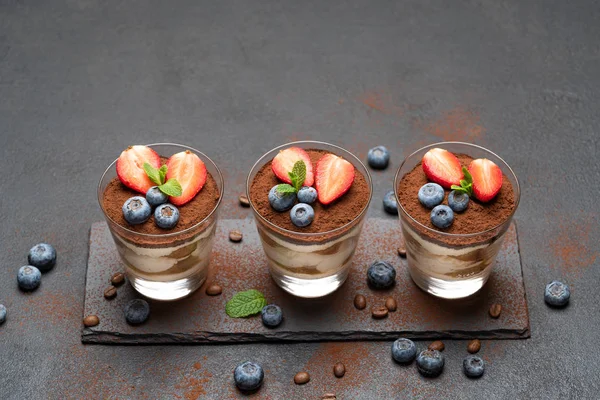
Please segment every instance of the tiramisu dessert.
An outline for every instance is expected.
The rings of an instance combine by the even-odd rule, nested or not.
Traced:
[[[447,298],[459,298],[468,296],[479,290],[487,281],[506,232],[519,201],[519,188],[517,179],[508,165],[493,153],[481,147],[464,143],[447,142],[425,147],[409,156],[401,166],[396,176],[397,197],[410,274],[419,287],[437,296]]]
[[[185,296],[200,287],[206,278],[216,226],[217,210],[221,197],[223,182],[219,170],[209,158],[194,149],[178,145],[163,144],[144,146],[138,145],[128,147],[106,171],[98,187],[98,198],[130,282],[136,290],[148,297],[161,300],[174,300]]]
[[[247,185],[248,196],[255,216],[257,226],[273,279],[288,292],[301,297],[319,297],[333,292],[345,281],[358,240],[372,191],[371,180],[367,170],[360,160],[342,148],[324,143],[307,141],[293,143],[276,148],[263,156],[255,165],[249,175]]]

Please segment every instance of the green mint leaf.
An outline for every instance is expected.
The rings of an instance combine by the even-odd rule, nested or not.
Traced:
[[[465,180],[463,179],[464,180],[460,180],[460,183],[461,187],[465,188],[466,187],[470,184]]]
[[[263,307],[267,305],[267,301],[262,293],[255,289],[251,289],[246,291],[236,293],[226,304],[226,312],[228,316],[235,318],[246,317],[260,313]]]
[[[164,184],[166,180],[166,176],[168,169],[167,165],[163,165],[159,170],[159,174],[161,183],[159,184]]]
[[[177,180],[173,178],[171,178],[165,183],[159,186],[158,185],[159,190],[168,195],[168,196],[177,197],[182,195],[182,188],[181,186]]]
[[[459,193],[464,193],[468,195],[469,195],[469,193],[467,189],[460,186],[454,185],[453,186],[452,184],[451,189],[454,190]]]
[[[294,193],[296,193],[296,189],[292,186],[288,184],[278,184],[277,187],[276,191],[281,194]]]
[[[292,180],[293,185],[296,189],[296,191],[299,191],[303,184],[306,178],[306,166],[304,162],[305,161],[299,160],[294,164],[292,172],[295,176],[296,177],[296,181],[295,182]]]
[[[469,184],[473,182],[472,177],[472,176],[466,167],[463,166],[462,169],[464,176],[465,179],[468,184],[469,182]],[[462,185],[462,182],[461,183]]]
[[[143,166],[144,170],[148,176],[151,181],[157,185],[161,185],[159,170],[150,164],[146,162]]]
[[[296,174],[293,173],[295,172],[288,172],[288,176],[289,176],[291,182],[291,186],[295,188],[296,187],[298,178]]]

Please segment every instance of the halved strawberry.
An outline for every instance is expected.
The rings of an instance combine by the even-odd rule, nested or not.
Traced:
[[[176,179],[182,187],[182,196],[170,197],[170,202],[176,206],[180,206],[185,204],[192,200],[205,184],[207,177],[207,171],[204,163],[197,155],[188,150],[172,155],[166,163],[168,168],[166,177],[167,181],[172,178]]]
[[[121,182],[126,186],[134,190],[144,194],[155,184],[150,180],[144,170],[143,165],[147,162],[156,168],[160,168],[160,157],[156,152],[147,146],[139,145],[130,146],[123,151],[117,160],[116,165],[116,172]]]
[[[469,165],[468,169],[473,179],[473,193],[477,199],[483,202],[487,202],[493,199],[501,189],[503,181],[503,175],[501,169],[493,162],[487,159],[486,158],[473,160]]]
[[[316,170],[315,187],[317,191],[319,201],[325,205],[329,204],[339,198],[349,190],[354,180],[355,174],[353,165],[344,159],[333,154],[327,154],[320,158],[317,164]]]
[[[446,150],[438,148],[433,148],[424,155],[422,161],[422,167],[424,172],[429,180],[442,186],[447,189],[450,189],[452,185],[460,185],[460,180],[463,179],[463,173],[461,167],[460,162],[456,156],[450,152]]]
[[[291,172],[295,163],[300,160],[304,161],[306,168],[306,176],[303,186],[312,186],[314,182],[314,177],[313,166],[307,152],[301,148],[295,147],[291,147],[279,152],[272,161],[272,169],[275,175],[282,181],[289,184],[292,183],[289,177],[288,173]]]

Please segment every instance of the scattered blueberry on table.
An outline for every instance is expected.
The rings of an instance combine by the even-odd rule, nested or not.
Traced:
[[[234,380],[236,385],[240,390],[245,391],[252,391],[258,389],[261,385],[263,381],[264,377],[264,372],[262,367],[258,364],[250,361],[246,361],[235,368],[234,373]]]
[[[389,191],[384,195],[383,202],[383,207],[386,212],[393,215],[398,215],[398,206],[394,191],[392,190],[393,191]]]
[[[315,188],[306,186],[304,186],[298,191],[297,196],[299,203],[312,204],[317,200],[317,192]]]
[[[376,146],[368,151],[367,160],[370,167],[376,169],[384,169],[388,166],[390,158],[390,154],[386,147],[382,146]]]
[[[428,350],[428,349],[421,352],[417,357],[416,361],[418,370],[420,374],[426,377],[435,377],[439,376],[442,372],[444,367],[444,357],[439,351],[435,350]]]
[[[27,265],[20,268],[17,275],[17,279],[18,285],[22,290],[29,291],[35,290],[39,286],[41,282],[41,273],[39,269],[33,266]]]
[[[454,220],[454,214],[451,208],[445,205],[439,205],[434,207],[430,214],[430,218],[433,225],[441,229],[447,228],[451,226]]]
[[[178,224],[180,214],[178,209],[174,205],[167,203],[159,205],[154,212],[154,216],[155,224],[159,227],[163,229],[172,229]]]
[[[419,200],[422,205],[430,209],[431,209],[440,204],[441,204],[444,198],[444,190],[440,184],[434,183],[427,183],[420,188],[417,195]]]
[[[280,325],[283,319],[283,314],[282,309],[278,306],[274,304],[270,304],[263,307],[261,314],[262,321],[265,326],[270,328],[274,328]]]
[[[0,325],[1,325],[6,321],[7,315],[7,311],[6,307],[2,304],[0,304]]]
[[[152,186],[146,193],[146,199],[149,204],[153,207],[155,207],[168,202],[168,196],[159,189],[158,186]]]
[[[567,305],[569,301],[570,297],[570,291],[569,286],[559,281],[553,281],[546,285],[544,295],[544,299],[547,304],[554,307],[563,307]]]
[[[56,251],[52,245],[45,243],[39,243],[30,249],[28,255],[28,264],[37,268],[42,272],[46,272],[52,269],[56,263],[57,255]]]
[[[269,192],[268,197],[271,206],[275,211],[282,212],[290,209],[294,204],[296,200],[296,193],[289,192],[282,193],[276,189],[280,185],[274,185]]]
[[[469,197],[466,193],[453,190],[449,193],[448,200],[448,204],[451,209],[455,212],[460,213],[466,210],[468,206],[469,202]]]
[[[150,205],[144,197],[139,196],[135,196],[125,201],[122,207],[123,216],[128,223],[132,225],[140,224],[146,222],[149,218],[151,216],[152,210]]]
[[[485,366],[483,359],[477,356],[469,355],[464,359],[463,364],[463,370],[466,376],[473,378],[478,378],[482,376],[484,372]]]
[[[140,299],[133,299],[127,303],[124,309],[125,318],[128,323],[134,325],[138,325],[144,323],[148,319],[150,312],[150,307],[147,301]]]
[[[385,289],[390,287],[394,285],[396,276],[396,272],[393,266],[388,263],[384,261],[376,261],[368,267],[367,275],[367,279],[370,286],[376,289]]]
[[[308,204],[298,203],[291,209],[290,214],[291,220],[294,225],[300,227],[305,227],[309,225],[313,222],[315,214],[313,208]]]
[[[392,345],[391,351],[393,359],[397,362],[403,364],[411,363],[415,359],[417,351],[416,345],[412,340],[404,338],[398,338]]]

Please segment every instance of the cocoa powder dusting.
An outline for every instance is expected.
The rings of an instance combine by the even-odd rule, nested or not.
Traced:
[[[277,212],[271,206],[268,199],[268,193],[273,186],[281,183],[272,171],[271,162],[267,162],[255,176],[250,189],[250,199],[259,214],[272,223],[279,227],[292,231],[304,233],[317,233],[330,231],[346,225],[359,215],[368,204],[370,196],[370,186],[363,174],[355,168],[355,179],[349,190],[340,198],[331,204],[325,206],[316,201],[312,206],[315,212],[314,220],[309,226],[301,228],[294,225],[291,221],[289,211]],[[316,164],[321,157],[329,152],[321,150],[307,149],[316,174]]]

